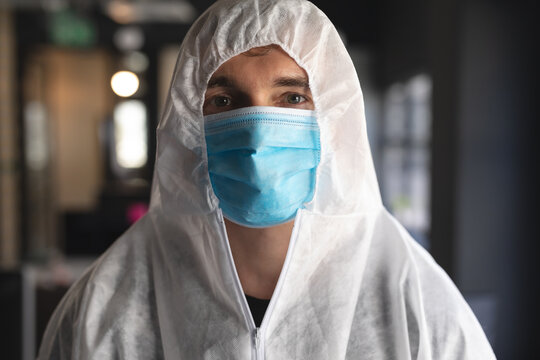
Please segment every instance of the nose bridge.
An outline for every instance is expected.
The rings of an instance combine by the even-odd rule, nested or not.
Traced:
[[[247,106],[272,106],[272,103],[269,92],[263,87],[265,86],[252,86],[247,95],[247,102],[248,102]]]
[[[249,98],[250,106],[271,106],[272,104],[268,98],[261,92],[258,92],[251,94]]]
[[[249,67],[243,70],[245,71],[238,78],[237,83],[243,95],[244,101],[245,102],[244,106],[272,106],[272,92],[270,88],[269,81],[262,70],[258,68],[255,70]]]

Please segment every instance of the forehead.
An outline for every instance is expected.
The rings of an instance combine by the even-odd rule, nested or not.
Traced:
[[[213,74],[211,80],[219,76],[225,76],[228,78],[237,78],[247,80],[261,80],[284,76],[305,77],[307,81],[307,74],[304,69],[299,66],[294,59],[278,46],[273,46],[257,47],[233,57],[222,64]]]

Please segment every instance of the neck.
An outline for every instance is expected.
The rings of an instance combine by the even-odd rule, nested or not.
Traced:
[[[294,221],[267,228],[248,228],[231,222],[225,219],[225,223],[232,253],[238,274],[245,294],[262,299],[270,299],[277,283],[287,252],[294,222]]]

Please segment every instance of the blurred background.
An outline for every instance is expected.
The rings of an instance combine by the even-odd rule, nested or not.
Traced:
[[[337,26],[355,64],[364,93],[370,142],[385,204],[451,276],[478,317],[499,359],[540,359],[539,291],[536,171],[539,164],[535,150],[538,47],[537,20],[532,1],[478,0],[461,1],[449,0],[366,0],[353,3],[342,0],[313,0]],[[179,46],[190,25],[213,1],[199,0],[0,0],[0,345],[3,359],[33,359],[49,317],[65,291],[108,246],[147,210],[155,153],[155,130],[168,89]]]

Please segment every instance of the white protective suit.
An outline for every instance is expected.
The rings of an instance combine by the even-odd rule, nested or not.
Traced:
[[[226,0],[217,2],[195,22],[182,44],[167,103],[157,132],[158,144],[150,210],[105,252],[70,290],[54,313],[42,342],[38,359],[273,359],[465,359],[478,360],[493,359],[494,355],[478,322],[453,283],[429,255],[382,206],[367,137],[362,93],[353,64],[333,25],[321,11],[307,1]],[[256,329],[235,269],[218,200],[213,192],[208,173],[202,110],[207,82],[214,71],[226,60],[251,48],[270,44],[280,45],[308,74],[321,134],[321,159],[317,173],[314,199],[298,211],[285,263],[261,327]]]

